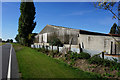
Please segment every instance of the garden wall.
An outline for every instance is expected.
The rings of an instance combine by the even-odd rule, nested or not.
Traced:
[[[48,50],[52,50],[52,46],[49,45],[49,43],[43,43],[45,44],[41,43],[35,43],[31,45],[31,48],[42,48],[42,47],[44,44],[46,49],[47,47],[45,46],[48,46]],[[80,51],[78,47],[78,45],[71,45],[71,51],[79,53]],[[59,47],[59,52],[63,52],[64,49],[68,49],[69,47],[68,43],[67,45],[66,43],[63,47]],[[57,46],[53,46],[53,50],[57,50]]]
[[[98,51],[87,49],[82,48],[83,52],[89,53],[92,57],[93,56],[102,52],[103,51]],[[117,57],[113,56],[104,55],[104,59],[113,60],[113,58],[117,59],[118,62],[120,62],[120,56]],[[66,44],[62,47],[59,47],[59,52],[64,53],[65,51],[66,50],[70,47],[68,46],[70,45]],[[79,53],[80,51],[78,47],[78,45],[71,45],[71,51]],[[43,47],[43,43],[38,43],[40,44],[34,43],[36,44],[32,44],[31,47],[32,48],[42,48]],[[47,48],[48,48],[48,50],[52,50],[52,45],[51,47],[48,43],[44,43],[44,45],[48,45],[44,47]],[[53,46],[53,50],[57,50],[57,46]],[[102,54],[100,54],[101,59],[102,58]],[[105,54],[107,54],[106,52]],[[49,47],[47,47],[47,46],[48,46]]]

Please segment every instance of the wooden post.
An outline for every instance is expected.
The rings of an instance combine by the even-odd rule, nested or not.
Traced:
[[[116,53],[116,42],[115,44],[115,55]]]
[[[57,53],[59,53],[59,46],[57,46]]]
[[[53,51],[53,44],[52,46],[52,53]]]
[[[79,47],[80,53],[83,52],[81,46],[79,42]]]
[[[71,46],[73,39],[73,37],[72,37],[69,44],[70,44],[69,49],[70,52],[71,50]]]
[[[104,60],[104,52],[102,52],[102,57]]]
[[[113,50],[112,49],[113,42],[111,42],[111,48],[110,53],[111,55]]]

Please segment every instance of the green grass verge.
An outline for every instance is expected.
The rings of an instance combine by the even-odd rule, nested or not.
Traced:
[[[97,78],[101,76],[91,73],[85,72],[76,68],[73,68],[63,62],[52,58],[47,56],[48,55],[43,54],[39,52],[37,52],[37,50],[29,48],[29,47],[22,46],[18,44],[13,44],[13,46],[15,49],[16,53],[19,66],[19,71],[21,72],[22,76],[22,78]]]
[[[5,44],[7,43],[1,43],[0,41],[0,46],[4,45]]]

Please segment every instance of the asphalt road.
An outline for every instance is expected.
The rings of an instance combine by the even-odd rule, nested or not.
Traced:
[[[2,79],[7,79],[8,74],[9,73],[8,70],[10,70],[10,78],[12,78],[12,79],[18,79],[19,78],[19,73],[18,73],[18,63],[17,63],[16,54],[14,48],[11,46],[11,44],[8,43],[2,46],[0,46],[0,55],[2,55],[2,59],[1,59],[2,61],[1,60],[0,65],[2,64],[2,68],[1,68],[1,66],[0,66],[0,71],[2,71],[2,77],[1,77],[1,75],[0,75],[0,78],[2,78]],[[10,59],[9,59],[10,58],[10,54],[11,54],[11,64],[10,64],[10,61],[9,61]],[[8,69],[9,64],[10,64],[10,68]],[[1,50],[3,50],[1,51]],[[12,48],[11,47],[12,47]],[[2,49],[1,49],[2,48]],[[2,53],[1,53],[2,52]],[[1,58],[1,57],[0,57]],[[2,63],[1,62],[2,62]],[[1,70],[2,69],[2,70]]]
[[[0,80],[2,79],[2,46],[0,46]]]

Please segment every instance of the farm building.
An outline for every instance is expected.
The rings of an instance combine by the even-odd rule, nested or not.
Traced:
[[[64,45],[64,46],[69,47],[69,46],[70,40],[72,44],[72,48],[78,48],[80,47],[85,50],[89,52],[90,53],[98,53],[103,51],[109,54],[120,54],[120,47],[118,43],[120,42],[120,35],[102,34],[104,33],[101,33],[93,32],[82,30],[69,28],[58,26],[50,25],[46,25],[42,31],[37,35],[35,37],[35,43],[33,44],[37,44],[39,45],[43,43],[46,45],[49,45],[49,41],[53,38],[50,38],[55,35],[56,36],[59,38]]]

